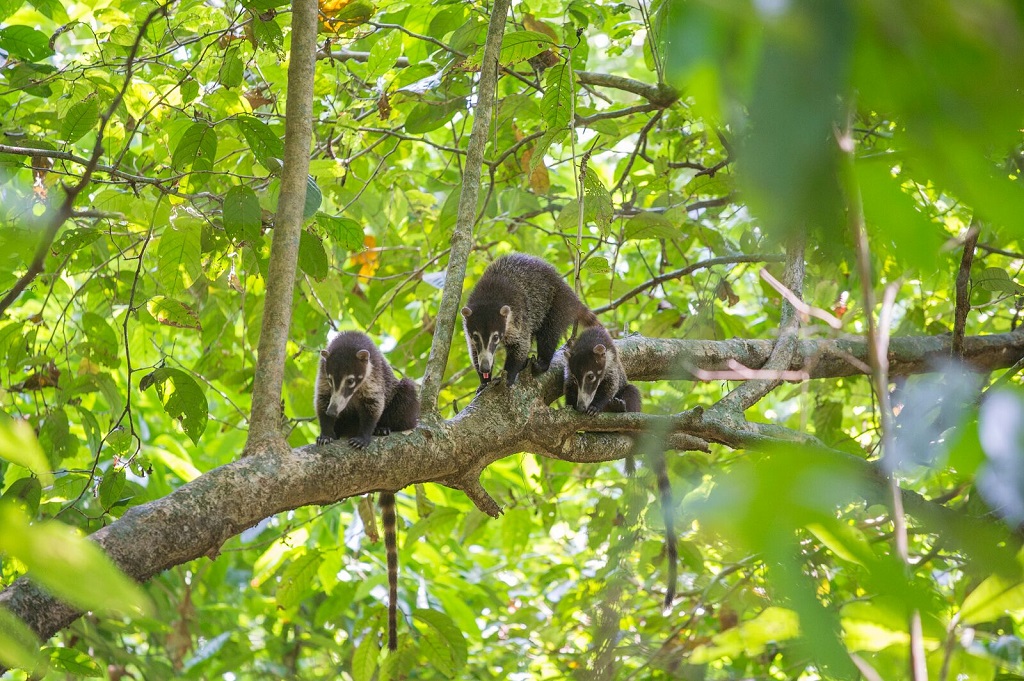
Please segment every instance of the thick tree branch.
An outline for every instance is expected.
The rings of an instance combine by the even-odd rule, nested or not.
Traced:
[[[436,412],[437,399],[449,355],[463,288],[469,253],[472,248],[484,152],[491,120],[491,114],[498,73],[498,59],[510,0],[496,0],[492,9],[481,65],[476,108],[463,173],[463,179],[456,224],[451,241],[451,249],[440,306],[437,314],[433,339],[421,391],[421,404],[424,412]]]
[[[254,380],[251,417],[246,451],[251,452],[258,443],[282,440],[279,432],[282,390],[286,349],[291,318],[299,245],[302,228],[312,134],[312,119],[318,13],[317,0],[293,0],[291,50],[289,58],[284,163],[267,278],[267,286]]]
[[[466,471],[478,472],[496,460],[523,451],[582,464],[619,458],[629,453],[632,438],[623,432],[637,432],[656,423],[671,432],[665,448],[702,451],[712,441],[735,447],[757,446],[779,440],[816,444],[814,438],[773,426],[746,423],[733,412],[704,411],[698,407],[678,415],[604,414],[588,417],[546,406],[561,394],[561,357],[557,354],[551,370],[536,380],[525,376],[513,392],[499,382],[487,389],[454,418],[375,440],[367,450],[357,451],[339,443],[324,447],[308,446],[292,450],[256,448],[251,455],[211,471],[160,499],[135,508],[91,536],[127,574],[142,582],[168,568],[205,556],[215,556],[225,541],[270,515],[307,505],[329,503],[379,490],[398,490],[415,483],[440,482],[471,491],[477,503],[487,506],[488,497]],[[617,342],[627,372],[634,379],[675,377],[681,364],[708,370],[720,366],[728,352],[740,356],[749,367],[767,360],[775,343],[771,341],[678,341],[636,337]],[[0,594],[0,605],[13,611],[44,639],[71,623],[80,613],[46,594],[23,578]],[[866,343],[859,341],[800,341],[793,362],[807,361],[806,371],[818,377],[857,374],[850,363],[831,354],[838,343],[850,354],[867,356]],[[986,370],[1010,366],[1024,356],[1024,334],[1005,334],[965,340],[965,359]],[[950,339],[902,338],[891,343],[900,357],[891,364],[896,369],[927,371],[930,357],[949,356]],[[944,522],[951,512],[922,500],[917,508],[908,502],[907,511],[926,522],[928,513]],[[968,535],[972,524],[959,520]]]

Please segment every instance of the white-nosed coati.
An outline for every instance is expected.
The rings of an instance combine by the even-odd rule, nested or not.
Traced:
[[[558,272],[544,260],[527,254],[514,253],[498,258],[489,265],[472,291],[462,312],[466,337],[472,359],[481,381],[481,389],[491,381],[495,354],[499,345],[504,345],[506,350],[505,370],[508,386],[514,385],[519,374],[526,366],[533,341],[536,337],[538,352],[535,367],[540,372],[546,371],[566,329],[576,320],[588,326],[597,323],[596,317],[580,300]]]
[[[641,393],[628,379],[611,336],[602,325],[586,328],[566,349],[566,363],[564,377],[564,392],[567,405],[591,415],[603,412],[641,412]],[[677,540],[674,528],[673,501],[664,453],[660,452],[652,461],[659,489],[666,535],[666,550],[668,561],[668,581],[664,605],[668,609],[674,601],[677,578]],[[632,475],[636,466],[631,454],[626,460],[626,473]]]
[[[315,387],[315,407],[321,431],[316,441],[319,446],[347,436],[350,446],[359,449],[366,447],[374,434],[381,435],[415,428],[419,419],[420,406],[415,384],[409,379],[398,380],[390,366],[371,339],[365,334],[353,331],[341,332],[330,340],[326,349],[322,351]],[[394,492],[381,492],[379,497],[387,561],[389,592],[388,619],[388,646],[390,650],[397,650],[397,580],[398,574],[396,501]]]

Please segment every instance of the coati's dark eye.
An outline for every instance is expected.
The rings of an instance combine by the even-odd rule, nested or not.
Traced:
[[[499,332],[496,331],[492,333],[492,342],[497,342],[500,340],[500,336]]]
[[[355,383],[355,378],[351,376],[347,378],[346,383],[349,386],[353,386]]]

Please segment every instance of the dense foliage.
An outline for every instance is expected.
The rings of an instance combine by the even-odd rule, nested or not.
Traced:
[[[490,520],[461,493],[432,483],[400,493],[400,651],[384,656],[385,568],[369,505],[353,500],[272,517],[224,544],[221,555],[180,565],[136,589],[69,528],[88,533],[242,455],[283,154],[289,8],[284,0],[137,2],[0,1],[0,103],[6,110],[0,147],[0,485],[4,587],[24,573],[90,614],[47,643],[40,654],[52,673],[119,678],[403,678],[910,678],[911,644],[923,646],[931,678],[1024,679],[1024,585],[1017,557],[1024,511],[1024,400],[1011,370],[1000,388],[950,362],[920,376],[895,376],[881,405],[867,366],[842,379],[791,379],[745,411],[748,421],[775,425],[758,448],[668,452],[680,546],[680,593],[670,613],[660,609],[666,576],[662,521],[650,464],[627,479],[620,464],[577,464],[522,454],[492,464],[481,479],[505,514]],[[759,274],[763,269],[802,294],[810,309],[798,332],[807,341],[875,335],[965,338],[955,326],[958,270],[970,273],[967,336],[1011,332],[1019,323],[1021,253],[1024,14],[1015,3],[990,1],[641,0],[637,3],[537,0],[513,5],[506,29],[467,284],[496,256],[516,249],[543,256],[567,276],[614,334],[686,339],[775,338],[784,320],[781,289]],[[399,373],[419,380],[426,367],[456,217],[489,7],[485,2],[325,0],[322,14],[310,172],[286,371],[283,429],[294,448],[312,443],[317,433],[311,397],[318,355],[331,328],[367,330]],[[702,380],[641,383],[646,412],[663,415],[715,404],[746,376],[741,368]],[[456,337],[439,400],[441,416],[451,417],[472,400],[478,383],[464,344]],[[871,461],[937,510],[932,516],[909,517],[850,460]],[[27,666],[36,647],[13,619],[0,613],[0,661]],[[663,448],[659,432],[640,439],[648,465]],[[803,251],[807,274],[794,280],[784,258]]]

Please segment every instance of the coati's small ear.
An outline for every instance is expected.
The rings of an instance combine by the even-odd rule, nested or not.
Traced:
[[[362,349],[356,352],[356,357],[361,361],[366,362],[369,358],[369,353],[366,349]]]
[[[510,306],[506,305],[505,305],[501,307],[500,312],[501,315],[506,317],[510,315],[511,314],[511,310]]]
[[[329,354],[327,350],[321,350],[320,354],[321,358],[326,359],[328,358]]]
[[[602,344],[597,344],[594,348],[594,353],[598,355],[603,356],[606,352],[606,347]]]
[[[472,309],[467,306],[466,306],[462,308],[461,312],[463,316],[468,318],[472,313]]]

